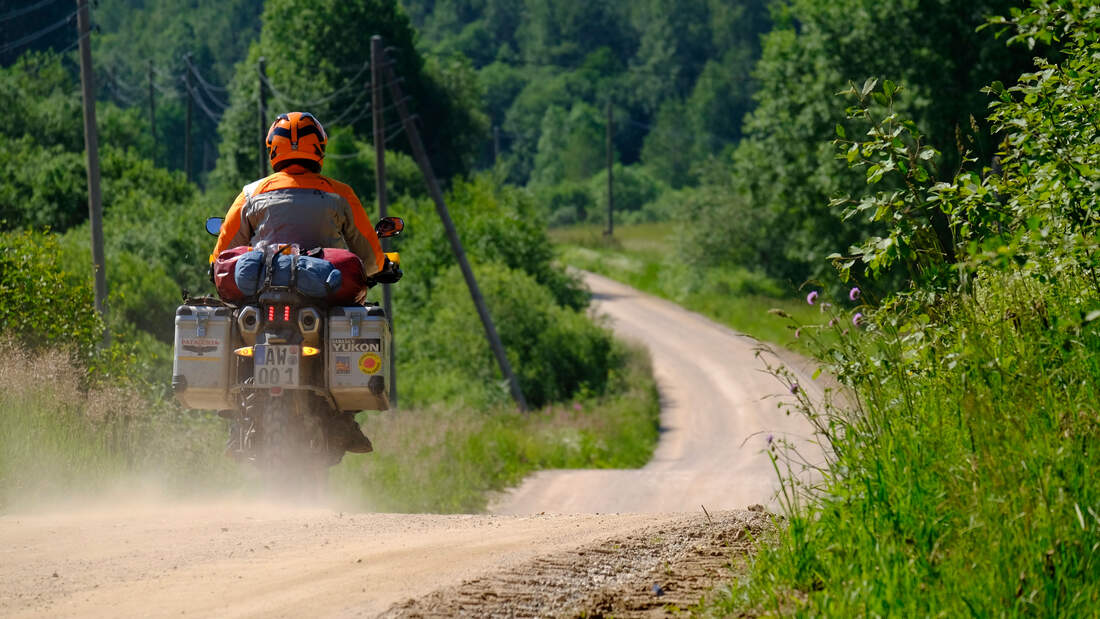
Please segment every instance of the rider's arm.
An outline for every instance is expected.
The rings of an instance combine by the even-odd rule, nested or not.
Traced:
[[[242,215],[243,207],[246,201],[246,194],[242,191],[232,204],[222,224],[218,239],[209,259],[212,264],[221,252],[231,248],[248,245],[251,238],[251,231],[247,221],[243,221]]]
[[[385,261],[385,257],[375,230],[371,225],[366,213],[359,200],[352,189],[344,183],[332,182],[337,192],[341,196],[347,201],[351,212],[341,233],[350,250],[363,260],[366,275],[372,275],[382,269]]]

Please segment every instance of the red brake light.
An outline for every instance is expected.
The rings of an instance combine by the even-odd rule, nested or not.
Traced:
[[[289,322],[290,320],[291,308],[288,304],[288,306],[284,306],[284,313],[283,318],[284,322]]]
[[[274,306],[269,306],[268,309],[268,316],[267,318],[268,322],[273,322],[275,317],[275,310]]]

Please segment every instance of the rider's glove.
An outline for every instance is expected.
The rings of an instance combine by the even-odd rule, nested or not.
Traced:
[[[399,281],[403,277],[403,272],[398,263],[393,261],[387,256],[382,269],[372,277],[375,283],[382,284],[393,284]]]

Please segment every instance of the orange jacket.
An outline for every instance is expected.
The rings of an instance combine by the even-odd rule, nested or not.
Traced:
[[[367,276],[382,270],[385,258],[377,236],[359,200],[349,186],[296,165],[292,166],[245,186],[230,207],[210,258],[212,263],[223,250],[245,245],[254,245],[262,241],[281,243],[297,243],[303,251],[316,247],[346,247],[361,258]]]

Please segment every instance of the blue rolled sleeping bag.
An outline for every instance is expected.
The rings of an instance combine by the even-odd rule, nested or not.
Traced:
[[[296,291],[309,297],[324,298],[342,286],[342,273],[326,260],[300,255],[297,259],[297,272]],[[263,251],[250,251],[240,256],[235,267],[234,278],[239,289],[246,296],[255,296],[266,281],[266,276]],[[286,287],[290,285],[293,256],[281,254],[273,261],[273,272],[270,285]]]

